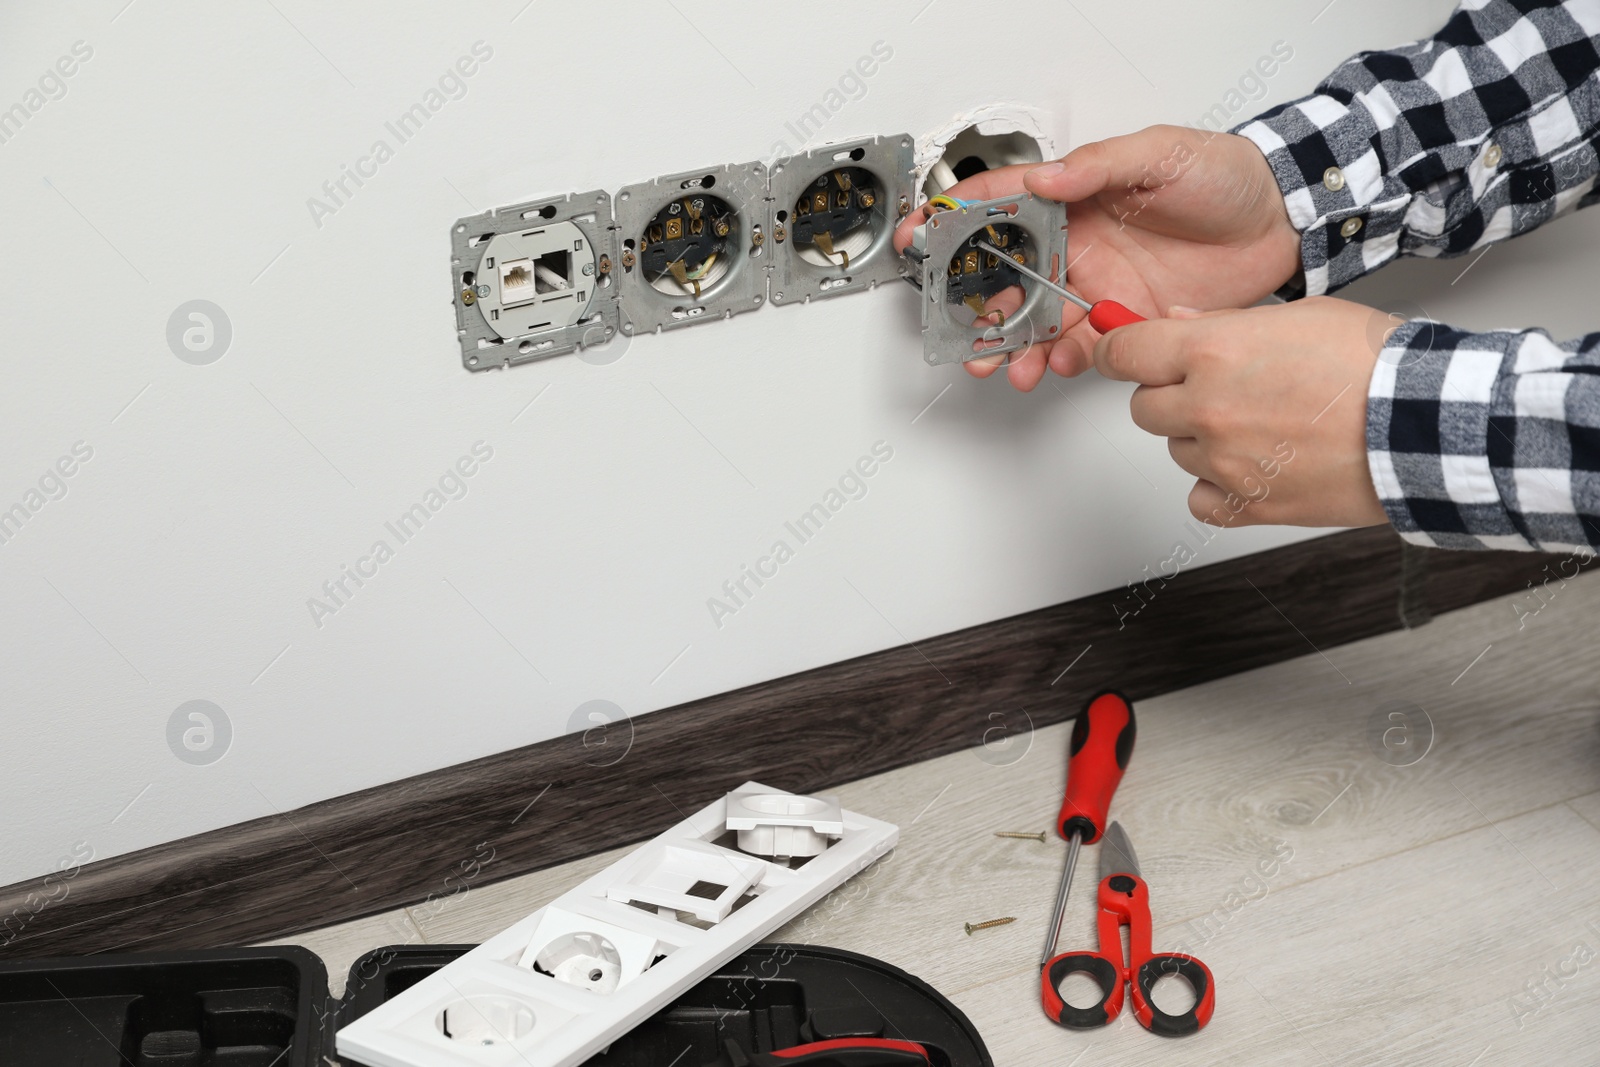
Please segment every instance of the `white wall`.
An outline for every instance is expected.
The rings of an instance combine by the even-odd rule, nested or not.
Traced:
[[[913,292],[900,286],[805,307],[772,308],[673,336],[639,338],[619,363],[596,367],[572,357],[476,376],[460,369],[447,287],[448,226],[457,216],[534,196],[622,184],[696,166],[761,158],[876,40],[894,49],[866,91],[832,117],[828,137],[932,129],[958,111],[1004,99],[1047,107],[1062,148],[1157,121],[1194,121],[1280,38],[1296,53],[1252,110],[1302,92],[1355,48],[1391,45],[1442,23],[1448,3],[1326,0],[973,5],[944,0],[839,6],[525,2],[383,5],[98,0],[88,5],[12,5],[0,16],[0,108],[17,101],[80,40],[93,54],[0,150],[0,291],[6,293],[0,421],[0,508],[19,500],[78,441],[93,454],[0,551],[0,696],[8,724],[0,884],[47,871],[85,840],[100,858],[558,735],[582,702],[607,698],[634,714],[1117,586],[1166,556],[1183,527],[1188,479],[1126,418],[1126,387],[1087,378],[1026,396],[922,363]],[[1560,259],[1583,244],[1574,234],[1495,252],[1454,290],[1459,264],[1421,264],[1404,276],[1414,296],[1440,317],[1562,324]],[[715,628],[705,603],[880,440],[894,459],[734,617]],[[314,223],[306,201],[358,158],[478,40],[494,52],[452,100],[335,214]],[[168,350],[168,315],[192,298],[219,304],[233,333],[220,362],[190,366]],[[168,718],[196,698],[224,708],[233,733],[224,759],[197,767],[169,751]],[[414,540],[400,546],[383,528],[478,442],[494,454]],[[397,554],[319,628],[306,603],[381,536]],[[1307,536],[1304,531],[1233,531],[1205,550],[1205,563]],[[1020,75],[1004,85],[988,71],[998,54]],[[1513,280],[1498,268],[1543,253]]]

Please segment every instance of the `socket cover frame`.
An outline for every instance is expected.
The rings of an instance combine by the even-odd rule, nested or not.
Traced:
[[[844,833],[827,850],[794,868],[716,845],[728,832],[728,800],[725,795],[338,1032],[336,1054],[376,1067],[577,1067],[749,947],[810,907],[893,848],[900,834],[897,826],[849,811],[841,811]],[[708,875],[727,879],[727,859],[737,860],[734,870],[755,869],[752,898],[707,928],[671,919],[654,909],[613,900],[613,889],[628,896],[655,867],[651,856],[674,848],[703,856]],[[569,936],[584,922],[615,945],[625,962],[617,987],[607,994],[570,984],[523,966],[556,936]],[[440,1024],[448,1010],[464,1006],[532,1011],[532,1027],[518,1037],[475,1046],[444,1035]],[[652,940],[666,951],[641,971],[638,966],[654,949],[640,947]],[[786,791],[747,781],[740,790],[782,795]]]

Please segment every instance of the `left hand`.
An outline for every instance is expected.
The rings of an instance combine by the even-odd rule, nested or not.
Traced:
[[[1107,378],[1141,383],[1131,401],[1132,420],[1144,430],[1169,438],[1169,451],[1177,464],[1198,479],[1188,498],[1191,514],[1212,525],[1367,526],[1388,521],[1369,474],[1365,441],[1367,389],[1389,321],[1370,308],[1341,299],[1318,297],[1281,305],[1207,312],[1172,307],[1167,318],[1124,326],[1100,338],[1093,351],[1094,366]]]

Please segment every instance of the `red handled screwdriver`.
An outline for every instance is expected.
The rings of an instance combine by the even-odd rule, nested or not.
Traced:
[[[977,247],[1011,261],[1012,265],[1017,271],[1039,283],[1088,312],[1088,322],[1098,333],[1105,334],[1118,327],[1147,320],[1114,300],[1101,300],[1092,304],[1018,261],[1011,255],[986,242],[979,241]]]
[[[1041,969],[1053,958],[1081,844],[1098,842],[1106,827],[1109,804],[1128,764],[1136,736],[1136,723],[1132,704],[1119,692],[1108,690],[1094,696],[1077,718],[1071,735],[1065,795],[1057,820],[1057,832],[1070,842],[1040,963]]]

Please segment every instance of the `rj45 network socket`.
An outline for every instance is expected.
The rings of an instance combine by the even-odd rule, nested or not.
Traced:
[[[623,188],[616,198],[616,232],[620,250],[620,300],[624,333],[647,332],[705,322],[758,308],[765,301],[765,245],[771,229],[766,198],[766,168],[758,162],[686,172]]]
[[[898,221],[910,211],[914,176],[914,142],[908,134],[871,137],[824,146],[774,163],[770,177],[774,253],[771,266],[771,299],[775,305],[863,290],[906,275],[907,265],[892,249],[891,236]]]
[[[930,364],[954,363],[1020,350],[1031,344],[1052,339],[1060,331],[1060,298],[1020,274],[999,256],[978,247],[979,241],[994,245],[1042,275],[1061,281],[1066,263],[1067,223],[1065,205],[1025,193],[993,200],[964,202],[944,210],[935,210],[915,232],[907,257],[919,262],[925,360]],[[987,301],[1015,285],[1023,291],[1021,306],[1007,314],[987,311]]]
[[[452,276],[458,335],[464,364],[470,371],[510,365],[570,352],[580,346],[603,344],[615,336],[620,324],[609,194],[599,191],[531,201],[458,220],[452,229]]]

